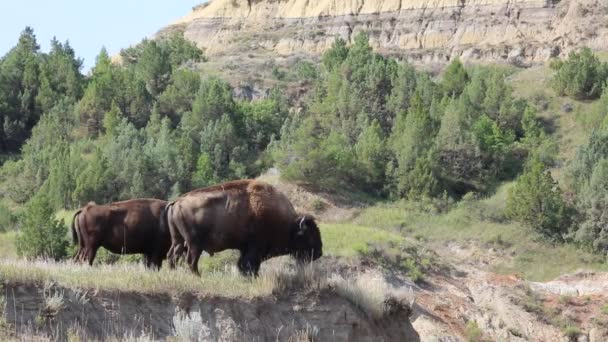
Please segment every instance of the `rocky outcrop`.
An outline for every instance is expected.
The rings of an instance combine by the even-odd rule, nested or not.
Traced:
[[[67,340],[76,336],[81,340],[143,340],[224,341],[403,341],[419,341],[419,337],[409,321],[410,310],[392,312],[390,317],[382,320],[369,319],[364,312],[331,290],[301,292],[277,297],[246,299],[184,293],[178,296],[154,294],[79,290],[48,285],[43,288],[32,284],[7,284],[3,292],[6,296],[6,312],[0,309],[0,318],[4,317],[18,335],[25,340],[32,340],[36,336],[47,336],[54,340]]]
[[[372,45],[381,53],[403,55],[415,62],[444,62],[455,56],[470,60],[523,62],[543,61],[553,56],[561,56],[580,46],[588,46],[595,49],[608,49],[608,3],[603,0],[322,0],[313,2],[309,0],[213,0],[194,8],[190,14],[161,30],[159,35],[179,29],[190,39],[206,50],[209,55],[271,54],[284,56],[297,54],[318,55],[327,49],[338,35],[350,42],[359,31],[368,31]]]

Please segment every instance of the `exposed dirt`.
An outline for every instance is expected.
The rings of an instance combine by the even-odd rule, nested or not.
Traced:
[[[486,339],[505,341],[567,341],[573,338],[564,333],[580,331],[579,341],[608,341],[608,273],[583,271],[563,276],[548,282],[528,282],[515,275],[501,275],[486,271],[512,257],[502,250],[472,242],[465,245],[451,242],[436,247],[439,263],[445,266],[425,275],[425,283],[414,285],[416,302],[411,320],[422,341],[458,341],[467,339],[467,327],[470,321],[474,321]],[[340,204],[333,203],[328,208],[339,207]]]
[[[505,341],[570,341],[577,330],[581,331],[577,338],[581,341],[608,341],[608,273],[582,271],[562,276],[550,282],[528,282],[515,275],[501,275],[486,271],[512,257],[502,250],[471,242],[466,245],[451,242],[443,245],[433,246],[439,258],[438,263],[444,266],[426,274],[424,282],[418,285],[414,284],[403,275],[383,271],[387,280],[393,279],[392,286],[413,287],[416,299],[411,320],[422,341],[461,341],[467,338],[467,325],[474,321],[486,339]],[[277,175],[266,176],[266,180],[272,180],[301,210],[311,210],[310,204],[316,200],[324,200],[324,210],[318,215],[324,220],[349,218],[356,214],[359,203],[353,203],[309,192],[305,187],[280,182]],[[568,329],[573,336],[565,336]]]
[[[178,334],[182,340],[215,341],[296,341],[312,339],[323,341],[419,341],[418,336],[409,322],[410,309],[392,310],[390,316],[378,320],[370,319],[364,312],[330,289],[291,292],[276,296],[252,299],[230,298],[189,293],[176,296],[133,293],[91,292],[51,286],[45,288],[31,284],[7,284],[3,291],[7,300],[6,319],[17,336],[50,336],[54,339],[65,340],[68,336],[79,335],[83,340],[134,337],[143,337],[147,340],[164,340]],[[58,292],[63,296],[62,306],[55,308],[49,308],[47,297]]]

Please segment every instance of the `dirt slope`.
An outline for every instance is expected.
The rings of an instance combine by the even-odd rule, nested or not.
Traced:
[[[38,286],[10,284],[5,289],[8,298],[7,307],[16,309],[7,311],[7,322],[16,324],[20,335],[28,330],[64,339],[71,333],[87,339],[103,339],[133,335],[146,337],[151,340],[163,340],[179,332],[182,337],[187,336],[194,340],[207,341],[246,341],[295,340],[300,336],[308,335],[322,341],[373,341],[418,340],[417,335],[408,323],[407,313],[397,315],[386,321],[375,321],[367,319],[363,313],[343,298],[330,291],[296,293],[278,298],[262,298],[251,300],[200,296],[193,294],[184,294],[178,297],[166,295],[149,295],[134,293],[84,293],[70,289],[50,287],[45,290]],[[64,304],[56,313],[45,310],[45,291],[59,292],[64,295]]]

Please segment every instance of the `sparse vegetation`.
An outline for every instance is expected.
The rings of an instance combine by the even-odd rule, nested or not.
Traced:
[[[188,314],[180,311],[181,312],[177,312],[173,318],[174,334],[175,338],[179,341],[183,342],[198,341],[202,340],[203,336],[203,326],[201,323],[202,319],[199,312],[197,311]]]
[[[467,342],[481,342],[483,334],[476,321],[472,320],[470,320],[467,324],[465,330],[465,334]]]
[[[322,200],[318,199],[314,199],[311,205],[312,209],[316,212],[320,212],[325,208],[325,204]]]
[[[389,285],[378,275],[364,273],[353,279],[346,280],[335,273],[328,281],[330,286],[334,288],[336,292],[353,303],[366,313],[372,319],[378,320],[384,317],[388,313],[386,302],[388,297],[399,297],[398,301],[410,307],[414,300],[413,293],[402,292],[398,293],[391,289]]]
[[[508,190],[514,184],[508,183],[498,188],[495,195],[461,202],[446,213],[439,213],[431,203],[406,202],[382,203],[363,209],[353,220],[352,224],[373,227],[389,232],[418,238],[428,246],[443,250],[447,242],[453,241],[463,245],[477,244],[481,249],[485,244],[494,243],[498,237],[505,242],[504,252],[513,257],[504,257],[491,267],[493,271],[506,274],[515,274],[533,281],[547,281],[565,273],[573,272],[581,268],[601,270],[608,270],[604,258],[600,255],[581,250],[572,244],[562,244],[548,243],[539,235],[527,227],[518,223],[509,221],[505,214]]]
[[[563,329],[564,335],[566,337],[571,341],[576,341],[579,336],[583,332],[581,332],[580,328],[579,328],[575,326],[567,326],[567,327]]]
[[[47,282],[44,286],[43,292],[44,300],[44,306],[41,310],[40,315],[45,319],[54,317],[61,311],[64,306],[64,296],[62,291],[54,289],[52,283]]]
[[[364,257],[368,258],[385,267],[407,274],[410,279],[415,282],[419,282],[423,281],[425,272],[429,271],[436,266],[434,262],[434,255],[429,251],[419,246],[413,244],[408,241],[404,241],[399,243],[390,241],[383,243],[379,243],[375,242],[369,243],[369,248],[365,251],[361,253]]]
[[[3,292],[0,292],[0,339],[6,339],[7,336],[8,338],[9,332],[9,324],[7,323],[5,315],[6,315],[6,308],[7,304],[6,299]],[[0,291],[4,290],[2,285],[0,285],[0,286]]]

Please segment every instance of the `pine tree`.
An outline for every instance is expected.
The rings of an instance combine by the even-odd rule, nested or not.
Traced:
[[[337,37],[329,50],[326,51],[322,58],[322,62],[326,69],[331,72],[332,71],[339,67],[346,58],[348,56],[349,50],[344,39]]]
[[[103,121],[103,125],[106,135],[110,136],[114,136],[117,132],[117,128],[120,124],[124,118],[122,112],[118,107],[115,102],[112,102],[111,110],[105,113]]]
[[[456,97],[460,95],[463,91],[469,79],[467,72],[464,67],[459,58],[455,58],[448,66],[444,72],[442,80],[442,85],[446,94],[451,97]]]
[[[518,177],[515,185],[510,189],[507,200],[507,214],[513,218],[528,225],[539,233],[547,237],[558,240],[562,240],[567,232],[569,224],[568,219],[568,209],[562,197],[561,191],[552,177],[550,173],[545,171],[545,166],[540,162],[536,160],[531,160],[522,175]]]

